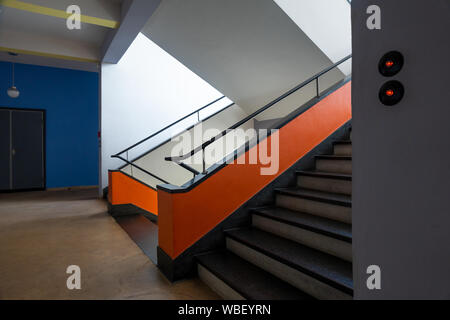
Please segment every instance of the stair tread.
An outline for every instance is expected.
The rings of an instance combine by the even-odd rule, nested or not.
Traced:
[[[352,180],[352,176],[351,174],[333,173],[329,172],[313,171],[296,171],[297,175],[301,175],[315,177],[326,178],[343,180],[347,180],[351,181]]]
[[[296,288],[252,264],[232,253],[227,251],[222,252],[216,252],[196,257],[199,263],[221,280],[240,294],[245,298],[251,300],[305,300],[313,298]]]
[[[351,196],[347,195],[312,190],[300,188],[277,188],[276,191],[283,194],[294,196],[316,201],[320,201],[338,205],[346,206],[347,207],[351,207],[352,203],[351,200]]]
[[[332,237],[336,239],[352,243],[352,229],[351,225],[317,216],[274,206],[270,207],[264,207],[251,209],[253,214],[259,215],[288,224],[294,225],[307,230],[319,233],[323,235]]]
[[[305,246],[293,241],[282,238],[270,233],[253,228],[241,229],[227,232],[227,236],[269,256],[278,261],[302,272],[344,292],[349,294],[353,294],[352,264],[351,263],[322,252]]]
[[[227,236],[269,256],[278,261],[302,272],[340,290],[349,294],[353,294],[352,265],[351,263],[300,244],[254,228],[242,229],[226,232]]]
[[[331,160],[352,160],[352,156],[347,156],[329,155],[318,155],[320,156],[315,156],[316,159]]]
[[[350,140],[337,140],[332,143],[334,144],[352,144],[352,141]]]

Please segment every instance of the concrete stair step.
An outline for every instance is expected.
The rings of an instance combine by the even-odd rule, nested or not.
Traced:
[[[352,195],[352,176],[348,174],[331,173],[327,172],[307,171],[297,171],[297,186],[301,188],[334,193]]]
[[[349,140],[343,140],[339,141],[336,141],[333,143],[334,155],[341,156],[352,156],[352,142]]]
[[[311,215],[277,207],[252,208],[252,226],[256,228],[299,243],[309,247],[343,259],[350,262],[352,261],[352,242],[351,225]]]
[[[276,206],[291,210],[314,215],[346,223],[351,224],[351,196],[345,195],[312,190],[297,188],[281,188],[276,190]]]
[[[303,245],[254,228],[226,231],[227,243],[227,249],[270,273],[287,282],[304,292],[318,299],[351,299],[353,294],[352,267],[351,263],[338,258]]]
[[[335,173],[352,174],[352,158],[353,157],[349,156],[325,155],[327,156],[316,156],[315,158],[316,170],[318,171]]]
[[[252,214],[262,216],[281,222],[292,225],[333,238],[350,243],[352,242],[352,229],[351,225],[311,215],[274,206],[255,208],[251,209]]]
[[[348,207],[352,206],[351,196],[319,191],[312,190],[299,188],[276,188],[276,192],[283,194],[291,195],[297,197],[312,200]]]
[[[196,257],[199,269],[199,276],[204,282],[225,299],[271,300],[309,300],[313,298],[305,293],[265,271],[232,253],[227,250],[222,252],[216,252]]]

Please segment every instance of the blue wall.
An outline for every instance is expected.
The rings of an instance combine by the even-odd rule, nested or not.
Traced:
[[[16,99],[9,98],[6,92],[11,85],[11,63],[0,61],[0,107],[46,109],[46,162],[47,188],[52,188],[72,186],[83,186],[98,185],[98,125],[99,121],[98,94],[99,77],[97,73],[20,64],[15,65],[15,84],[20,92],[20,97]]]

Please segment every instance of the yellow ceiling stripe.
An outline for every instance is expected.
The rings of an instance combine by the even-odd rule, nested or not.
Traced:
[[[41,52],[27,50],[8,48],[4,47],[0,47],[0,51],[6,52],[10,52],[19,54],[23,54],[39,56],[53,58],[67,60],[83,62],[95,63],[99,63],[100,61],[99,60],[84,58],[75,57],[63,55]]]
[[[67,11],[55,9],[33,4],[27,3],[22,1],[12,0],[0,0],[0,6],[3,6],[16,9],[35,13],[65,19],[72,15],[65,12]],[[111,20],[89,16],[81,15],[81,22],[105,27],[114,29],[119,27],[119,22]]]

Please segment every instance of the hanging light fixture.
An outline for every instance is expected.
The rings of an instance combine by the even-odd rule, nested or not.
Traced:
[[[12,85],[7,91],[8,96],[12,98],[18,98],[20,94],[19,90],[15,87],[15,82],[14,84],[15,78],[15,70],[14,70],[15,65],[16,64],[12,63]]]

